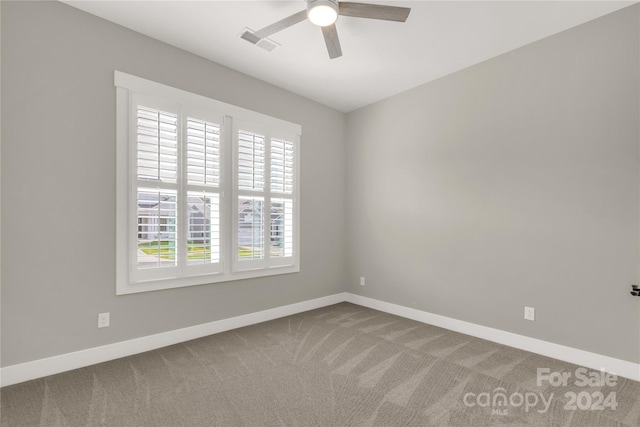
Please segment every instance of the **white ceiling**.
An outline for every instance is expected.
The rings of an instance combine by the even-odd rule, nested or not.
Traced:
[[[270,53],[238,37],[245,27],[257,30],[307,7],[305,0],[287,1],[128,1],[106,0],[102,1],[62,0],[67,4],[231,68],[345,112],[350,111],[446,75],[635,3],[628,1],[359,1],[408,7],[412,9],[406,23],[401,23],[346,17],[340,17],[336,23],[344,56],[333,60],[329,59],[320,29],[306,20],[269,37],[281,46]]]

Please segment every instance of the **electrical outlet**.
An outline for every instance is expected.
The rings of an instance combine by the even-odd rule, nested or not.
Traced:
[[[98,328],[110,327],[110,316],[109,312],[105,312],[107,313],[99,313],[98,316]]]
[[[532,321],[535,321],[535,308],[531,307],[525,307],[524,310],[524,319]]]
[[[360,284],[361,286],[365,286],[365,277],[360,277]]]

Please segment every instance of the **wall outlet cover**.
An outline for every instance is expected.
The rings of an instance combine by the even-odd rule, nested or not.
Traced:
[[[531,307],[525,307],[524,310],[524,319],[532,321],[535,321],[535,308]]]
[[[110,327],[110,315],[107,311],[107,313],[99,313],[98,316],[98,328]]]

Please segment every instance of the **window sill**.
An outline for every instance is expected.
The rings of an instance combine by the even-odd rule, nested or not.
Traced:
[[[168,289],[202,285],[224,282],[280,275],[285,274],[297,273],[301,270],[298,265],[283,265],[264,268],[225,273],[219,273],[177,278],[164,279],[145,281],[130,283],[118,283],[116,287],[116,295],[122,295],[154,291]]]

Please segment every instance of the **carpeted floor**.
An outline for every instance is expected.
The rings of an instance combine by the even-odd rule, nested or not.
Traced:
[[[203,338],[145,353],[41,379],[6,387],[1,390],[1,427],[28,426],[281,426],[564,426],[640,426],[640,383],[618,377],[615,386],[604,384],[593,371],[583,372],[577,366],[351,304],[342,303],[336,305]],[[554,383],[563,373],[568,377],[565,385]],[[537,369],[547,369],[548,376],[538,379]],[[590,385],[581,384],[590,373]]]

